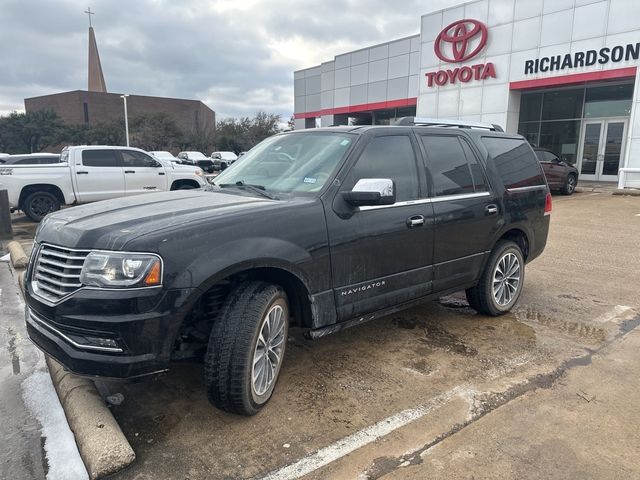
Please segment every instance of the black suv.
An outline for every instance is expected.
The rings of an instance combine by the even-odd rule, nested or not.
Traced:
[[[71,371],[86,376],[128,379],[167,371],[171,360],[204,354],[206,391],[211,402],[224,410],[253,415],[269,400],[279,376],[290,325],[300,326],[314,339],[454,291],[465,290],[470,305],[483,314],[500,315],[512,309],[522,290],[526,263],[541,255],[547,240],[551,199],[546,181],[532,148],[521,136],[508,135],[490,126],[403,120],[404,126],[327,128],[282,133],[264,140],[202,190],[179,191],[121,198],[67,209],[46,216],[38,230],[26,278],[26,321],[31,340]]]

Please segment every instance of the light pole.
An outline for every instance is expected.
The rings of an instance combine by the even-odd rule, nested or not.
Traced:
[[[127,98],[130,94],[125,94],[120,96],[123,99],[124,107],[125,127],[126,137],[126,146],[129,147],[129,130],[128,123],[127,102]]]

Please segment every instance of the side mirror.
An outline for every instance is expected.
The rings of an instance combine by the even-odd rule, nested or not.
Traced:
[[[154,159],[151,165],[153,168],[157,168],[162,167],[162,164],[159,162],[155,160]]]
[[[342,192],[342,196],[346,202],[354,206],[366,206],[391,205],[395,203],[395,186],[393,180],[389,179],[360,179],[350,192]]]

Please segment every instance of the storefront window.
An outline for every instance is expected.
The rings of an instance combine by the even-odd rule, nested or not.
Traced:
[[[540,135],[539,146],[552,151],[564,161],[571,163],[576,163],[578,151],[578,142],[579,138],[581,121],[562,121],[542,122],[541,126]]]
[[[625,85],[620,85],[601,87],[587,88],[586,92],[585,111],[585,118],[625,117],[630,115],[632,103],[633,91],[633,85],[629,84]]]
[[[542,120],[574,119],[582,117],[582,109],[584,93],[584,88],[577,89],[553,91],[544,93],[542,112]]]
[[[521,98],[520,115],[520,122],[536,121],[540,121],[541,117],[542,100],[543,94],[541,93],[536,93],[532,94],[523,94]]]
[[[524,136],[532,145],[551,150],[566,162],[576,163],[579,146],[581,122],[585,118],[597,118],[626,117],[630,115],[634,88],[633,84],[613,84],[587,87],[565,89],[521,94],[519,133]]]

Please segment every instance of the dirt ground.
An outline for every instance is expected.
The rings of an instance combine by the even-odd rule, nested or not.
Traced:
[[[224,413],[209,405],[204,395],[202,365],[188,363],[176,364],[170,373],[151,383],[106,386],[108,393],[122,393],[125,401],[112,410],[137,454],[136,463],[115,477],[119,479],[199,478],[298,478],[305,474],[310,478],[379,478],[388,474],[402,479],[402,469],[412,462],[406,452],[420,452],[454,436],[460,437],[489,413],[504,410],[517,399],[560,382],[579,359],[615,342],[638,314],[640,275],[640,197],[616,197],[597,193],[555,198],[549,242],[544,255],[528,266],[524,292],[514,313],[498,318],[482,317],[469,308],[461,295],[455,295],[316,341],[308,341],[295,331],[288,343],[287,358],[273,400],[258,416],[246,418]],[[537,458],[534,450],[524,461],[535,464]],[[477,478],[491,477],[485,469]],[[437,449],[429,457],[438,462]]]

